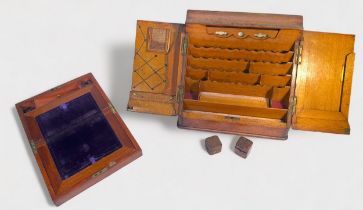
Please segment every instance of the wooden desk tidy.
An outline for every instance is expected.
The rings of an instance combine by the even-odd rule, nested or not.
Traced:
[[[349,134],[348,114],[354,61],[354,35],[349,35],[307,31],[303,30],[303,16],[288,15],[201,11],[188,11],[185,24],[164,23],[138,20],[137,27],[133,75],[128,110],[166,115],[178,115],[178,126],[184,128],[281,139],[287,139],[289,128],[302,130]]]

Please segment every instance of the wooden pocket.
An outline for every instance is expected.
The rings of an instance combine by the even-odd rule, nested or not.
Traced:
[[[211,81],[202,81],[200,82],[199,91],[202,92],[210,92],[219,93],[230,94],[239,95],[252,96],[263,97],[267,97],[271,94],[272,88],[267,86],[262,86],[244,85],[240,84],[226,83]]]
[[[281,87],[290,85],[291,77],[292,76],[277,76],[265,75],[261,75],[260,84],[263,85],[279,87]]]
[[[292,67],[293,63],[292,62],[284,63],[280,63],[260,62],[251,62],[249,68],[249,72],[252,73],[259,74],[278,75],[283,75],[290,74]]]
[[[246,69],[248,62],[243,60],[234,60],[216,59],[210,58],[194,57],[190,55],[187,58],[187,62],[189,66],[193,68],[212,69],[219,69],[227,71],[242,71],[246,70]]]
[[[199,80],[192,79],[188,77],[185,77],[184,95],[184,98],[187,99],[197,99],[199,94]]]
[[[269,107],[269,101],[267,98],[263,97],[248,96],[244,96],[229,94],[224,94],[208,92],[200,92],[199,97],[200,101],[217,103],[229,105],[247,106],[250,107],[262,107],[266,108]]]
[[[288,108],[289,102],[290,91],[290,87],[278,88],[274,87],[276,88],[273,88],[272,95],[270,101],[270,107],[275,108],[281,108],[283,109]]]
[[[248,29],[242,28],[234,29],[229,28],[209,27],[201,25],[193,24],[188,24],[187,27],[187,31],[189,35],[189,44],[192,45],[208,47],[235,48],[253,50],[266,50],[279,52],[286,51],[290,51],[293,49],[295,41],[300,37],[302,31],[296,30],[284,29],[278,30],[278,33],[276,33],[277,30]]]
[[[276,101],[280,101],[287,100],[288,102],[290,90],[290,87],[286,87],[280,88],[274,87],[276,88],[273,88],[271,99]]]
[[[258,83],[259,81],[259,75],[257,74],[244,73],[236,72],[232,72],[214,71],[210,71],[208,74],[208,79],[213,81],[226,82],[233,82],[237,83],[248,84],[252,85]]]
[[[198,57],[209,57],[213,58],[232,59],[240,59],[257,61],[258,60],[263,61],[278,62],[278,63],[291,61],[293,55],[293,51],[282,52],[262,51],[251,50],[232,48],[231,49],[227,48],[225,49],[221,48],[207,47],[197,47],[192,45],[188,47],[189,54]]]

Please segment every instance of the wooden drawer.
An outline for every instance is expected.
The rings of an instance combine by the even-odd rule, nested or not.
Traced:
[[[300,30],[283,29],[277,30],[279,29],[259,29],[239,28],[217,27],[210,27],[202,25],[195,24],[187,25],[187,31],[189,35],[189,44],[195,46],[200,47],[229,48],[235,49],[258,50],[264,50],[278,52],[287,52],[292,50],[295,42],[301,34]]]

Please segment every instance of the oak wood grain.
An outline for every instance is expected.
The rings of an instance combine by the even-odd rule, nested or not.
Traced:
[[[352,73],[352,54],[354,50],[354,36],[350,35],[316,32],[312,32],[304,31],[304,38],[302,56],[302,61],[298,68],[297,74],[295,95],[297,99],[296,112],[293,118],[293,129],[331,132],[349,134],[350,130],[347,116],[351,83]]]

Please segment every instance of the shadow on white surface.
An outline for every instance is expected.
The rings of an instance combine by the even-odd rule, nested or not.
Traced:
[[[23,128],[16,109],[15,107],[12,107],[11,111],[16,122],[18,130],[22,137],[22,141],[25,148],[26,148],[26,151],[29,161],[30,159],[34,170],[36,174],[37,180],[42,189],[43,194],[46,199],[49,206],[51,206],[55,207],[55,205],[53,203],[49,194],[46,186],[41,173],[38,166],[35,158],[29,144],[27,137]]]
[[[203,151],[203,152],[207,152],[205,144],[205,139],[201,139],[200,142],[201,147]]]
[[[129,43],[124,43],[126,44],[121,44],[113,46],[110,51],[110,65],[111,67],[109,75],[110,75],[110,82],[111,86],[110,98],[115,107],[117,108],[120,114],[126,111],[129,93],[131,87],[132,75],[134,52],[134,47]]]

